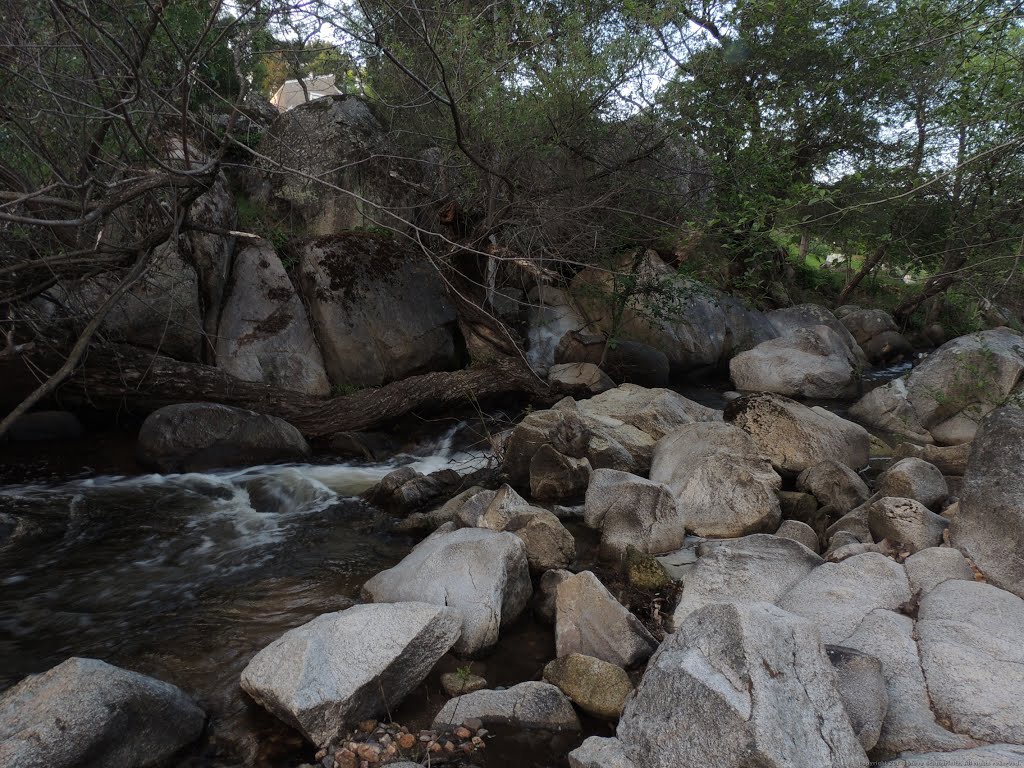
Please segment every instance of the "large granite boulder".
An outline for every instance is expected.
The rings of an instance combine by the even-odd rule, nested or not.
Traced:
[[[478,517],[471,519],[466,515],[465,510],[460,510],[460,518],[464,524],[487,529],[512,533],[522,541],[530,571],[536,574],[541,574],[550,569],[564,568],[573,563],[576,557],[575,539],[554,514],[548,510],[530,505],[509,486],[505,485],[498,490],[493,499]]]
[[[609,469],[599,469],[592,476],[586,493],[584,514],[587,524],[601,531],[601,555],[618,560],[625,555],[627,547],[632,546],[645,553],[664,553],[680,548],[685,538],[685,521],[679,510],[674,496],[668,486],[627,473]]]
[[[634,689],[627,673],[620,667],[593,657],[573,653],[550,662],[545,666],[543,674],[545,681],[557,686],[582,710],[595,717],[608,720],[617,720],[627,697]]]
[[[910,343],[904,338],[891,315],[883,310],[873,309],[853,308],[840,317],[841,322],[851,333],[870,364],[877,364],[892,361],[909,355],[912,350]]]
[[[769,312],[766,316],[779,337],[791,336],[799,330],[823,325],[828,327],[832,330],[843,340],[844,344],[859,361],[863,361],[863,354],[856,340],[839,318],[826,308],[822,306],[813,304],[803,304],[790,307],[786,307]]]
[[[357,605],[340,612],[321,615],[312,621],[289,631],[258,653],[241,673],[241,686],[259,704],[296,729],[317,746],[324,745],[340,732],[364,719],[383,715],[396,707],[407,694],[422,682],[436,663],[458,640],[462,621],[458,611],[441,606],[415,603]]]
[[[875,540],[886,539],[906,545],[912,552],[938,546],[942,542],[943,534],[949,523],[945,518],[930,511],[922,504],[912,499],[887,497],[883,497],[871,503],[868,507],[868,523],[870,532]]]
[[[259,464],[276,461],[302,459],[309,455],[310,448],[298,430],[283,420],[276,417],[214,403],[184,403],[164,407],[150,414],[143,423],[138,436],[137,456],[140,462],[166,473],[200,471],[209,468]]]
[[[234,278],[221,314],[217,343],[217,367],[238,379],[266,384],[315,396],[322,396],[330,393],[330,386],[319,349],[303,304],[272,245],[264,240],[242,248],[235,257]]]
[[[299,283],[320,343],[328,375],[334,384],[355,387],[376,386],[420,373],[456,368],[458,358],[455,342],[456,314],[435,266],[422,254],[404,245],[398,238],[368,233],[344,232],[310,241],[302,249],[299,267]]]
[[[617,732],[627,756],[640,768],[734,768],[741,765],[775,768],[796,766],[837,767],[867,767],[868,760],[840,700],[835,674],[813,624],[766,603],[711,604],[691,614],[677,631],[668,637],[651,660],[634,697],[627,702]]]
[[[457,654],[472,655],[491,647],[498,641],[500,628],[518,617],[530,599],[532,591],[524,544],[515,535],[479,528],[463,528],[452,531],[438,531],[420,543],[397,565],[374,576],[364,585],[363,590],[375,603],[420,602],[449,607],[457,611],[461,618],[461,634],[453,649]]]
[[[161,764],[202,735],[206,715],[184,692],[170,684],[92,659],[73,657],[44,673],[28,677],[0,695],[0,764],[6,768],[80,768],[86,766],[109,768],[139,768]]]
[[[922,598],[916,629],[922,662],[931,701],[937,716],[955,731],[982,741],[1024,744],[1024,647],[1021,642],[1024,632],[1024,600],[1011,593],[988,584],[953,579],[942,582]]]
[[[838,516],[844,515],[867,501],[870,494],[866,483],[856,472],[844,463],[831,459],[827,459],[814,464],[801,472],[796,481],[796,489],[813,495],[822,506],[830,506]]]
[[[949,494],[947,482],[938,468],[923,459],[910,457],[895,462],[879,477],[876,486],[876,495],[912,499],[931,509],[937,509]]]
[[[906,559],[904,563],[912,593],[922,596],[944,581],[955,579],[973,581],[974,577],[971,567],[960,551],[950,547],[930,547],[918,551]]]
[[[871,391],[851,408],[850,414],[862,423],[914,439],[919,442],[952,445],[969,442],[974,438],[981,419],[1004,402],[1020,383],[1024,367],[1024,336],[1007,327],[961,336],[943,345],[909,373]]]
[[[857,358],[837,332],[824,324],[797,329],[788,335],[766,341],[751,349],[734,356],[729,364],[730,376],[735,387],[742,391],[775,393],[796,398],[841,399],[856,397],[859,391],[859,367]]]
[[[516,729],[542,729],[552,731],[580,731],[580,724],[571,702],[559,688],[547,682],[530,681],[521,683],[505,690],[482,690],[451,698],[434,718],[433,727],[437,729],[448,729],[470,719],[477,719],[487,726],[506,726]]]
[[[669,486],[676,498],[679,511],[689,529],[701,536],[718,537],[741,536],[750,533],[776,531],[781,520],[781,512],[776,492],[781,486],[781,479],[748,434],[735,426],[714,422],[705,422],[683,426],[659,441],[656,445],[650,471],[650,480]]]
[[[975,440],[964,481],[961,500],[950,529],[950,543],[964,551],[993,584],[1024,597],[1024,561],[1021,556],[1024,549],[1024,410],[1015,406],[1007,406],[994,411],[984,419],[980,433]]]
[[[739,398],[729,403],[724,414],[725,420],[749,433],[761,453],[769,457],[776,470],[791,473],[799,473],[823,461],[834,460],[854,469],[860,469],[868,464],[870,442],[869,435],[865,429],[820,407],[809,408],[786,397],[770,394],[758,394]]]

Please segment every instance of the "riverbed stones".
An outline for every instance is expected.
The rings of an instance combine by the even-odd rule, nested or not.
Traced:
[[[418,602],[358,605],[340,612],[321,615],[312,621],[291,630],[258,653],[241,673],[241,686],[259,704],[296,729],[317,746],[325,744],[340,731],[365,719],[385,714],[417,686],[460,637],[462,618],[455,609]]]
[[[214,403],[183,403],[163,407],[150,414],[140,428],[137,450],[139,461],[162,472],[192,472],[218,467],[261,464],[275,461],[303,459],[310,454],[310,447],[297,429],[281,418]]]
[[[600,719],[617,720],[627,697],[633,691],[633,686],[626,672],[620,667],[590,656],[575,653],[550,661],[544,668],[543,676],[545,681],[555,685],[585,712]]]
[[[855,471],[845,464],[835,460],[825,460],[814,464],[800,473],[796,481],[796,489],[812,494],[822,506],[831,506],[837,515],[842,516],[865,502],[869,496],[869,490],[865,482]]]
[[[205,714],[186,694],[173,685],[92,659],[72,657],[44,673],[30,676],[0,695],[0,764],[7,768],[76,768],[87,765],[108,768],[131,768],[162,763],[199,737],[204,727]]]
[[[684,588],[672,616],[672,627],[679,627],[690,614],[709,604],[721,602],[754,601],[775,603],[794,586],[805,578],[824,561],[812,551],[791,539],[761,534],[757,534],[720,542],[708,541],[697,546],[698,560],[684,579]]]
[[[449,607],[458,612],[461,620],[461,634],[454,646],[456,654],[475,655],[498,642],[500,628],[520,616],[532,594],[525,546],[517,536],[484,528],[463,528],[449,532],[438,531],[420,543],[397,565],[374,576],[363,587],[364,592],[376,603],[420,602]]]
[[[929,509],[934,510],[948,497],[949,491],[946,480],[938,468],[922,459],[910,457],[899,460],[887,469],[879,478],[876,485],[876,495],[881,496],[897,497],[916,500]]]
[[[911,595],[908,581],[902,566],[880,553],[864,553],[836,563],[828,562],[816,568],[788,591],[777,603],[780,607],[811,620],[818,628],[825,643],[841,645],[857,628],[866,615],[879,608],[894,610],[910,600]]]
[[[868,519],[869,529],[874,539],[879,540],[887,539],[894,542],[898,542],[915,551],[937,546],[943,541],[943,534],[949,524],[948,520],[930,511],[922,504],[912,499],[904,498],[883,497],[871,503],[868,507]]]
[[[824,324],[798,329],[787,335],[766,341],[733,357],[729,364],[730,378],[737,389],[748,392],[769,392],[796,398],[842,399],[856,397],[859,390],[858,359],[839,333]]]
[[[965,443],[973,439],[981,419],[1005,401],[1018,385],[1024,372],[1024,336],[1008,328],[997,328],[960,337],[944,344],[908,374],[873,390],[850,408],[851,416],[864,424],[911,438],[919,442],[949,445]]]
[[[685,523],[671,489],[666,485],[627,473],[608,469],[599,469],[593,474],[586,492],[584,518],[588,526],[599,529],[601,533],[600,551],[602,556],[618,560],[625,554],[627,547],[632,546],[645,553],[664,553],[680,548],[685,538]]]
[[[916,626],[922,663],[932,704],[938,717],[950,724],[953,730],[979,740],[1024,744],[1024,647],[1021,642],[1024,632],[1024,600],[1011,593],[988,584],[953,579],[942,582],[923,597]]]
[[[939,584],[950,579],[973,581],[973,572],[961,552],[951,547],[930,547],[918,551],[905,560],[904,564],[911,588],[912,593],[923,595],[930,591]]]
[[[950,542],[970,557],[991,583],[1024,597],[1024,559],[1020,556],[1024,548],[1024,452],[1024,410],[1015,406],[1006,406],[991,413],[983,422],[971,453],[958,510],[950,527]]]
[[[759,394],[744,397],[729,403],[724,412],[725,421],[749,433],[760,452],[767,456],[778,471],[797,474],[825,460],[834,460],[856,470],[867,465],[869,456],[869,435],[865,429],[820,407],[809,408],[788,398],[771,394]]]
[[[655,448],[650,473],[651,480],[668,486],[676,498],[678,509],[690,530],[699,535],[710,537],[729,537],[776,530],[781,520],[781,512],[776,492],[783,483],[749,435],[737,427],[716,422],[704,422],[683,426],[660,440]]]
[[[314,396],[328,395],[330,388],[321,353],[314,336],[305,308],[272,244],[261,240],[241,248],[235,255],[232,284],[221,312],[216,345],[216,363],[218,368],[241,380],[261,383]]]
[[[547,682],[530,681],[521,683],[506,690],[483,690],[450,699],[434,718],[433,727],[437,729],[446,728],[464,722],[470,718],[478,719],[484,726],[508,726],[520,729],[541,729],[553,731],[579,731],[580,724],[571,702],[559,688]]]
[[[624,668],[632,667],[646,660],[656,649],[657,643],[650,633],[637,618],[624,607],[590,571],[584,571],[559,583],[556,595],[556,626],[555,630],[556,654],[559,658],[575,653],[591,656]]]
[[[837,674],[837,688],[852,727],[865,751],[870,751],[877,743],[889,704],[887,689],[880,660],[868,654],[842,646],[826,646],[827,655]]]
[[[627,703],[617,732],[627,756],[642,768],[733,768],[741,764],[780,768],[803,766],[866,768],[868,761],[837,693],[836,676],[812,623],[765,603],[720,603],[706,606],[691,614],[673,635],[669,635],[651,660],[635,695]]]

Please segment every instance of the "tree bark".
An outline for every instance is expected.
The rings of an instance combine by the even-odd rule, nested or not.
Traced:
[[[873,255],[863,263],[861,268],[847,283],[840,293],[836,301],[836,305],[840,306],[844,304],[848,298],[863,280],[867,276],[871,273],[884,258],[887,252],[887,243],[882,242],[878,247]]]
[[[308,438],[324,437],[340,431],[358,431],[376,428],[416,410],[440,410],[503,395],[524,395],[547,404],[563,394],[549,387],[522,363],[514,358],[499,359],[487,365],[449,372],[434,372],[412,377],[376,388],[326,400],[258,383],[241,381],[211,366],[178,361],[125,345],[94,345],[80,367],[56,392],[60,403],[143,415],[167,405],[193,401],[216,402],[281,417],[299,429]],[[26,358],[0,361],[0,374],[7,383],[3,399],[17,401],[39,384]],[[31,361],[34,366],[47,367],[38,359]],[[50,365],[60,365],[60,359],[52,359]]]

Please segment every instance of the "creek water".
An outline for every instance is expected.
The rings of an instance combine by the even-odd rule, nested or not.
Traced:
[[[415,538],[393,532],[388,517],[359,498],[359,494],[402,463],[428,473],[445,467],[468,470],[488,459],[459,441],[459,428],[451,428],[385,463],[355,463],[320,457],[313,462],[177,475],[144,474],[133,460],[133,434],[101,434],[54,448],[46,445],[0,446],[0,691],[71,656],[93,657],[174,683],[194,697],[211,716],[206,738],[180,761],[183,768],[223,766],[289,767],[312,761],[312,752],[299,736],[252,703],[238,688],[239,674],[252,656],[288,629],[355,602],[366,579],[399,561],[415,543]],[[495,652],[472,666],[495,686],[539,678],[544,663],[553,656],[553,632],[527,617],[506,630]],[[495,740],[483,759],[489,768],[560,765],[579,735],[541,741],[520,733]],[[448,657],[392,717],[403,724],[424,728],[445,700],[437,678],[462,663]],[[721,408],[720,385],[684,389],[686,396]],[[587,722],[586,733],[611,734],[610,725]],[[873,385],[899,374],[902,368],[874,373]]]

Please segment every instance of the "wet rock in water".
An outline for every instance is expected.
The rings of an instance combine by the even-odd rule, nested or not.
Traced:
[[[319,616],[311,622],[291,630],[258,653],[241,673],[241,687],[258,703],[295,728],[316,745],[325,744],[341,730],[368,717],[382,715],[395,706],[426,677],[438,660],[451,649],[460,636],[461,618],[456,610],[424,603],[358,605],[343,611]]]
[[[539,580],[535,612],[540,620],[548,624],[554,624],[556,616],[556,600],[558,586],[564,581],[573,577],[573,573],[564,569],[552,569],[545,572]]]
[[[221,312],[216,343],[216,363],[218,368],[241,380],[261,383],[314,396],[328,395],[330,388],[321,353],[313,334],[305,308],[272,244],[261,239],[243,246],[234,256],[231,287]]]
[[[889,705],[888,694],[880,660],[868,654],[853,649],[840,646],[826,646],[827,655],[837,673],[837,688],[852,727],[865,751],[870,751],[878,741]]]
[[[449,672],[441,675],[441,684],[447,694],[452,697],[467,694],[487,688],[488,683],[486,679],[477,675],[469,674],[465,674],[461,672]]]
[[[992,585],[953,579],[941,583],[922,598],[916,629],[922,664],[932,704],[937,716],[955,731],[979,740],[1024,744],[1024,644],[1024,600]]]
[[[656,640],[637,618],[618,602],[592,572],[585,571],[561,582],[557,587],[556,606],[556,654],[559,658],[574,653],[595,657],[627,669],[646,660],[657,647]]]
[[[916,458],[921,459],[937,467],[943,475],[964,476],[971,448],[971,442],[953,446],[919,445],[914,443],[900,442],[893,452],[893,459]]]
[[[593,363],[585,362],[576,362],[552,365],[548,372],[548,383],[565,390],[574,391],[580,391],[595,395],[613,388],[617,385],[603,370]]]
[[[879,478],[876,485],[876,495],[912,499],[933,510],[937,509],[950,493],[944,477],[937,467],[919,458],[905,458],[896,462],[885,471]]]
[[[803,304],[790,307],[786,307],[767,313],[767,317],[774,329],[780,337],[791,335],[798,330],[825,325],[836,333],[842,341],[845,347],[858,359],[863,359],[863,354],[855,339],[839,318],[826,308],[822,306],[813,304]]]
[[[674,582],[657,559],[648,553],[638,550],[634,547],[628,546],[625,553],[625,569],[627,581],[633,588],[645,591],[658,591],[670,587]]]
[[[650,474],[650,480],[669,486],[676,498],[679,512],[690,530],[701,536],[728,537],[777,529],[782,517],[776,492],[781,486],[781,478],[761,455],[753,440],[742,430],[731,425],[709,422],[685,425],[659,441],[655,449]]]
[[[604,738],[596,736],[590,736],[578,748],[568,754],[569,768],[635,768],[635,764],[627,757],[623,749],[621,741],[617,738]]]
[[[869,392],[850,409],[851,416],[862,423],[922,442],[953,445],[972,441],[981,419],[1004,402],[1017,386],[1024,368],[1024,336],[1008,327],[963,336],[946,343],[907,374]]]
[[[591,476],[591,466],[589,460],[585,458],[579,459],[566,456],[555,449],[549,444],[545,444],[539,449],[530,462],[530,486],[532,497],[538,500],[551,501],[579,497],[585,493]]]
[[[1011,744],[992,744],[969,749],[918,754],[903,755],[890,762],[877,762],[874,768],[939,768],[944,765],[953,768],[960,766],[983,766],[987,768],[1018,768],[1024,764],[1024,746]]]
[[[619,560],[630,546],[649,553],[662,553],[674,550],[681,546],[685,537],[685,523],[669,486],[617,470],[599,469],[592,476],[586,491],[584,518],[588,526],[601,529],[601,556]]]
[[[821,505],[832,507],[839,516],[844,515],[864,503],[869,497],[869,490],[865,482],[855,471],[845,464],[835,460],[826,460],[814,464],[800,473],[796,482],[797,489],[813,495]]]
[[[457,697],[448,701],[434,719],[433,728],[445,728],[463,722],[468,718],[478,718],[484,726],[508,726],[524,729],[566,730],[575,731],[580,729],[580,724],[570,700],[555,686],[544,682],[524,682],[505,690],[483,690]]]
[[[995,411],[985,419],[971,453],[959,507],[950,529],[950,542],[970,557],[991,583],[1024,597],[1024,560],[1020,557],[1024,547],[1024,453],[1024,410],[1014,406],[1006,406]]]
[[[502,472],[507,477],[510,484],[520,489],[527,489],[530,485],[530,468],[533,457],[543,446],[548,445],[562,455],[576,458],[587,457],[587,448],[590,432],[574,402],[569,398],[566,407],[530,412],[516,425],[505,444],[502,459]]]
[[[206,716],[186,694],[173,685],[92,659],[73,657],[44,673],[30,676],[0,695],[0,764],[6,768],[76,768],[87,765],[108,768],[125,768],[162,763],[202,734]]]
[[[869,435],[864,428],[817,406],[810,408],[780,395],[759,394],[746,396],[727,404],[724,414],[725,421],[741,428],[749,434],[760,451],[769,458],[778,471],[797,474],[826,460],[837,461],[853,469],[860,469],[868,464],[869,452]]]
[[[737,389],[748,392],[767,392],[799,398],[843,399],[856,397],[859,392],[858,359],[835,330],[823,324],[795,330],[791,334],[766,341],[733,357],[729,364],[730,378]]]
[[[739,765],[785,768],[796,766],[867,768],[868,760],[837,694],[835,675],[814,625],[766,603],[710,604],[691,614],[673,635],[669,635],[651,660],[635,695],[627,703],[617,730],[627,756],[643,768],[679,768],[685,766],[732,768]]]
[[[870,612],[851,635],[841,644],[879,659],[889,701],[878,740],[871,755],[883,757],[906,752],[961,749],[975,744],[970,740],[951,732],[940,726],[930,708],[929,697],[914,635],[914,622],[910,617],[882,609]]]
[[[810,574],[823,563],[822,559],[802,545],[787,538],[759,534],[721,542],[708,541],[698,546],[698,560],[684,580],[684,588],[672,616],[672,626],[678,628],[691,613],[709,604],[723,602],[745,601],[776,602],[791,588]]]
[[[944,581],[954,579],[973,581],[973,573],[965,558],[958,550],[947,547],[931,547],[920,550],[905,560],[904,564],[913,594],[925,594]]]
[[[868,523],[872,536],[877,540],[888,539],[905,545],[915,551],[937,546],[942,542],[944,532],[949,524],[948,520],[930,511],[922,504],[912,499],[885,497],[873,502],[868,506]]]
[[[242,409],[213,403],[185,403],[162,407],[148,416],[141,427],[138,438],[137,454],[140,462],[165,473],[199,471],[219,467],[260,464],[274,461],[303,459],[310,454],[310,447],[296,428],[279,418]]]
[[[5,437],[15,441],[22,441],[71,440],[79,438],[83,435],[84,431],[82,424],[76,415],[67,411],[40,410],[23,414],[12,423]]]
[[[585,712],[595,717],[608,720],[617,720],[627,697],[633,690],[633,686],[627,674],[622,668],[596,658],[574,653],[551,661],[545,666],[543,675],[545,681],[555,685]]]
[[[806,547],[811,551],[815,553],[819,553],[820,547],[818,534],[807,524],[798,520],[784,520],[775,534],[778,537],[790,539],[799,543]]]
[[[452,531],[439,530],[420,543],[397,565],[374,576],[363,587],[364,593],[377,603],[420,602],[449,607],[457,612],[461,621],[461,634],[454,646],[455,653],[474,655],[498,642],[500,628],[519,616],[527,604],[532,593],[525,548],[521,540],[513,535],[479,528],[463,528]]]
[[[471,480],[452,469],[444,469],[425,475],[409,467],[402,467],[390,473],[363,494],[364,498],[371,503],[394,513],[406,515],[448,498],[461,491]]]
[[[878,553],[867,553],[849,558],[840,563],[826,563],[816,568],[802,580],[793,586],[778,602],[779,607],[811,620],[818,628],[825,643],[842,645],[857,628],[866,615],[877,609],[895,610],[909,601],[911,596],[907,577],[901,565]]]

